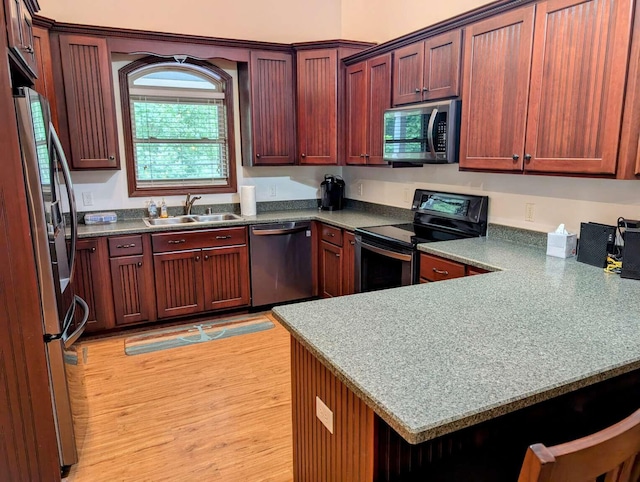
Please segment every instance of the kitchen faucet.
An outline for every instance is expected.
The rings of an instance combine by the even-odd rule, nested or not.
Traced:
[[[201,196],[194,196],[192,199],[190,193],[188,193],[186,197],[186,199],[184,209],[184,213],[185,215],[189,215],[191,214],[191,210],[195,201],[201,199]]]

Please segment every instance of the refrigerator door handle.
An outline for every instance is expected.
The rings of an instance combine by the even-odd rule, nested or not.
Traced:
[[[50,121],[49,130],[53,146],[56,152],[58,160],[61,166],[66,188],[70,211],[71,234],[70,251],[70,255],[71,259],[69,263],[69,269],[70,283],[73,278],[76,259],[77,231],[77,215],[75,199],[69,166],[60,141],[58,136],[52,123]]]
[[[80,297],[74,294],[74,303],[68,312],[72,313],[68,320],[65,318],[65,328],[61,336],[65,348],[69,348],[80,336],[84,332],[89,316],[89,308],[86,302]],[[75,330],[70,335],[68,332],[72,326],[72,321],[74,317],[76,304],[80,305],[83,309],[84,313],[82,320]]]

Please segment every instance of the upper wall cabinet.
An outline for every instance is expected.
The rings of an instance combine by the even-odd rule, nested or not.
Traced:
[[[61,63],[71,155],[71,168],[76,169],[120,169],[113,92],[110,56],[106,39],[87,36],[61,34],[59,38]]]
[[[346,74],[346,115],[345,119],[346,139],[346,164],[353,165],[365,165],[386,164],[383,158],[383,111],[391,106],[391,54],[385,54],[347,67]]]
[[[33,42],[33,36],[32,13],[24,0],[5,0],[5,10],[9,48],[20,67],[29,77],[36,77],[38,73]]]
[[[393,87],[393,105],[399,105],[457,96],[459,95],[460,60],[461,48],[461,30],[454,30],[399,49],[394,52],[393,69],[394,76]]]
[[[293,84],[293,63],[292,54],[276,52],[252,51],[250,55],[250,63],[239,64],[240,102],[242,129],[243,164],[252,166],[267,165],[292,165],[296,162],[295,139],[295,101]]]
[[[613,175],[616,169],[629,46],[632,8],[631,0],[551,0],[534,6],[513,11],[470,26],[466,32],[460,166],[464,169],[479,169],[578,174]]]

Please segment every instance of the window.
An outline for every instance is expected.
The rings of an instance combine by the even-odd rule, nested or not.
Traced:
[[[183,194],[187,192],[211,193],[236,192],[231,77],[219,68],[205,62],[188,59],[181,62],[153,57],[146,57],[124,67],[119,71],[127,161],[127,173],[130,196],[143,196],[155,194]]]

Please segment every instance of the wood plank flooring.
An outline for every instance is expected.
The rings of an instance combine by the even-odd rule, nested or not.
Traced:
[[[288,332],[272,318],[276,327],[266,331],[139,355],[125,356],[123,337],[77,343],[78,364],[68,370],[80,462],[73,467],[66,482],[135,481],[289,482],[293,480],[292,463],[290,344]]]

